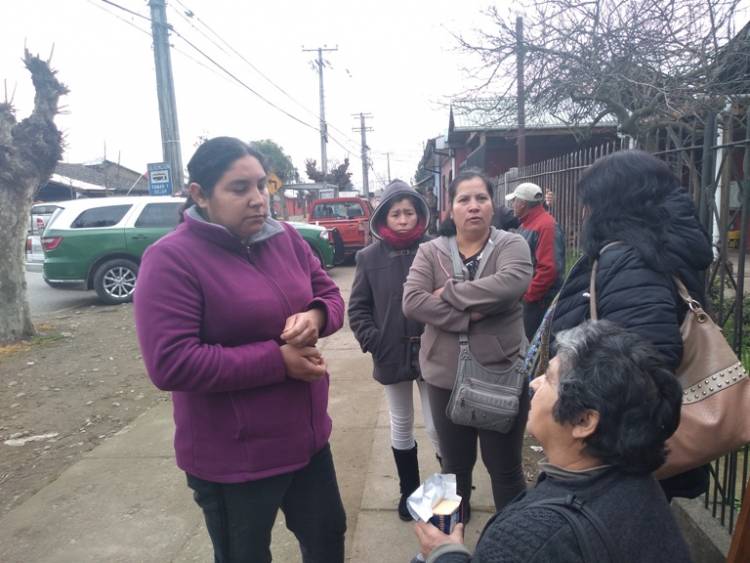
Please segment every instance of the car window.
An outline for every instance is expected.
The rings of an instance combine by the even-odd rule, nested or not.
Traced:
[[[325,203],[317,204],[313,211],[313,218],[320,219],[348,219],[365,216],[363,210],[360,204],[356,202],[337,202],[335,203]]]
[[[29,234],[34,235],[41,235],[56,210],[60,209],[60,206],[52,204],[37,204],[32,206],[31,210],[30,221]]]
[[[98,207],[83,211],[72,223],[71,228],[97,228],[113,226],[120,222],[132,205],[129,204],[125,205],[118,205]]]
[[[167,228],[176,226],[179,219],[179,210],[182,206],[182,202],[157,203],[150,203],[145,206],[135,223],[135,227],[163,227]]]

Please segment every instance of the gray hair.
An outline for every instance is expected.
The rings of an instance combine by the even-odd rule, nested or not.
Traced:
[[[584,451],[605,463],[617,466],[624,471],[632,473],[650,473],[663,464],[666,455],[665,442],[675,431],[679,422],[682,390],[679,384],[656,349],[636,334],[628,331],[609,321],[586,321],[575,328],[556,334],[557,357],[560,367],[557,402],[553,409],[553,416],[559,424],[574,424],[585,411],[592,410],[599,412],[600,420],[594,433],[584,440]]]

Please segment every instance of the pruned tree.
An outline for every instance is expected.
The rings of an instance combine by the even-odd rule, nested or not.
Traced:
[[[700,121],[707,110],[723,106],[727,100],[746,95],[750,88],[750,74],[738,79],[737,73],[727,74],[729,67],[742,63],[747,69],[748,39],[734,40],[732,24],[740,0],[530,0],[523,5],[524,18],[523,41],[519,42],[516,29],[517,4],[505,15],[496,8],[487,10],[490,26],[474,38],[458,37],[461,46],[482,60],[475,72],[482,81],[469,93],[486,107],[488,98],[495,101],[494,114],[508,113],[513,118],[516,103],[507,103],[516,89],[516,61],[520,42],[525,58],[526,119],[542,121],[547,115],[576,127],[599,123],[604,119],[615,121],[622,133],[638,137],[650,130],[679,122],[681,126],[692,119]]]
[[[25,50],[24,63],[30,73],[36,93],[32,113],[18,123],[12,103],[7,97],[0,105],[0,257],[0,342],[6,342],[34,335],[26,293],[24,257],[24,250],[32,202],[35,191],[48,180],[62,155],[62,136],[54,122],[58,109],[59,98],[67,93],[67,89],[57,78],[47,62]]]
[[[352,190],[353,186],[351,179],[352,173],[348,170],[350,162],[348,158],[345,158],[343,163],[338,165],[334,164],[330,171],[324,176],[322,172],[317,167],[317,161],[313,159],[309,159],[305,161],[306,173],[309,178],[315,182],[324,182],[335,185],[341,190]]]

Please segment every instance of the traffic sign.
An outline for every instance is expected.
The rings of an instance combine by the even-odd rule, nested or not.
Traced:
[[[149,195],[172,195],[172,187],[171,172],[169,164],[164,162],[152,163],[147,164],[149,184]]]
[[[268,193],[272,195],[276,194],[283,185],[282,181],[278,177],[278,176],[273,173],[268,173],[266,179],[266,184]]]

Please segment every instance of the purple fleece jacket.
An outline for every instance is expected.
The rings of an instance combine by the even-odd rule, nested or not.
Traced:
[[[247,246],[221,226],[202,221],[197,215],[185,212],[185,223],[150,247],[142,258],[134,302],[137,334],[149,376],[158,388],[173,392],[176,462],[182,470],[205,480],[226,483],[243,482],[291,472],[303,467],[328,442],[332,424],[327,412],[329,377],[310,383],[288,378],[281,354],[279,337],[288,316],[314,307],[325,309],[327,322],[320,336],[330,335],[342,326],[344,305],[338,288],[324,271],[306,243],[292,227],[269,219],[264,227],[265,239]]]

